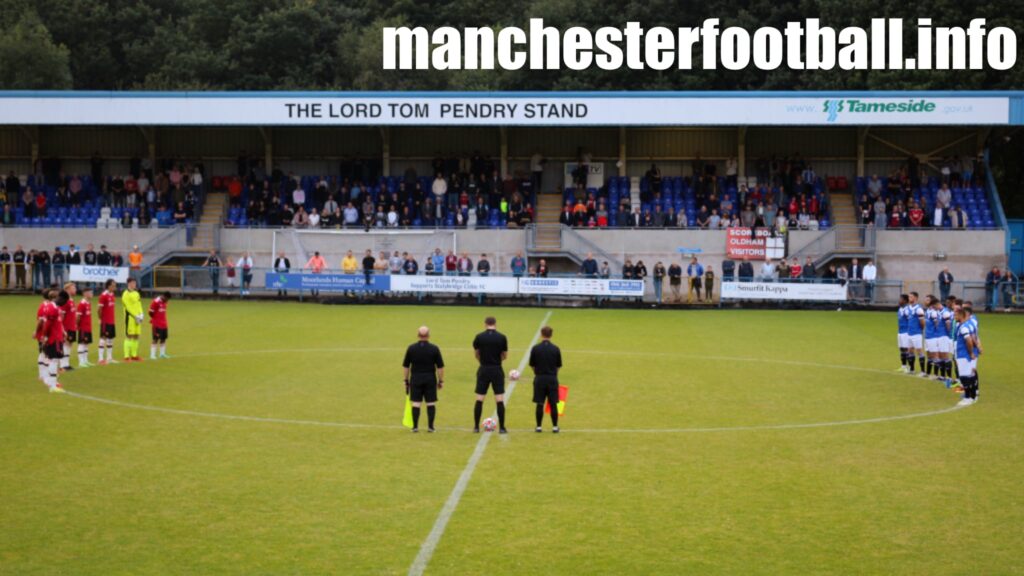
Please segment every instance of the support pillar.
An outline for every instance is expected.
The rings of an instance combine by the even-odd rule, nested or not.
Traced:
[[[628,152],[627,147],[627,128],[624,126],[620,126],[619,129],[618,156],[618,176],[623,177],[627,175],[627,156]]]

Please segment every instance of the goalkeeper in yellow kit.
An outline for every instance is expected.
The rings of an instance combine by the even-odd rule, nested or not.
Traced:
[[[124,342],[124,362],[142,362],[139,356],[141,325],[144,318],[141,297],[137,289],[137,282],[135,278],[129,278],[126,289],[122,294],[122,303],[125,314],[125,324],[126,338]]]

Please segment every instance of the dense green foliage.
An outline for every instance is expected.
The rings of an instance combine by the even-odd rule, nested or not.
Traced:
[[[932,17],[934,25],[966,26],[971,18],[987,17],[989,27],[1003,25],[1024,33],[1024,3],[1012,1],[902,2],[891,0],[755,0],[740,3],[733,0],[632,0],[621,2],[594,0],[459,0],[452,2],[412,0],[220,0],[6,0],[0,9],[0,88],[217,90],[326,89],[354,90],[435,89],[507,90],[884,89],[991,89],[1024,87],[1024,64],[1007,73],[988,70],[960,72],[919,71],[803,72],[783,69],[772,71],[611,71],[419,72],[381,70],[381,30],[384,25],[437,26],[525,26],[529,17],[543,17],[548,25],[596,27],[637,21],[646,26],[692,26],[709,17],[721,17],[723,25],[784,27],[785,22],[818,15],[826,26],[869,26],[871,17],[904,17],[906,50],[911,51],[917,17]],[[17,58],[12,43],[33,54],[33,58]]]

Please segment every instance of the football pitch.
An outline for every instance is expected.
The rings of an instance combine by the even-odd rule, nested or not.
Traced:
[[[981,314],[980,403],[955,410],[959,397],[941,384],[899,374],[895,312],[573,310],[536,308],[337,306],[295,303],[171,301],[169,359],[76,370],[60,377],[69,395],[49,394],[35,378],[34,297],[0,298],[0,574],[405,574],[424,565],[426,574],[1005,574],[1023,573],[1024,391],[1020,388],[1024,318]],[[508,436],[471,434],[475,364],[471,343],[487,314],[494,314],[511,347],[505,369],[517,368],[546,317],[565,360],[561,380],[570,390],[561,435],[535,434],[529,369],[508,402]],[[438,409],[438,433],[412,435],[402,425],[402,356],[423,323],[443,352],[448,369]],[[141,342],[148,359],[148,324]]]

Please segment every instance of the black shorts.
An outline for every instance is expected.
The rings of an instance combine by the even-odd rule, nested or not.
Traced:
[[[92,337],[92,332],[80,332],[78,340],[80,344],[90,344],[93,342]]]
[[[114,324],[102,324],[100,332],[101,338],[109,339],[113,340],[116,336],[116,328]]]
[[[77,342],[77,335],[76,331],[72,330],[65,331],[66,339],[67,344],[73,343]]]
[[[505,393],[504,377],[503,369],[499,366],[479,366],[477,373],[476,394],[481,395],[487,394],[488,390],[492,388],[495,395],[500,395]]]
[[[432,376],[427,377],[412,378],[410,382],[410,400],[413,402],[423,402],[432,403],[437,402],[438,396],[437,379]]]
[[[57,360],[63,358],[63,343],[47,343],[44,348],[44,353],[48,359]]]
[[[162,328],[152,327],[152,339],[155,341],[166,341],[168,338],[168,328]]]
[[[533,388],[534,386],[533,399],[533,403],[543,403],[546,401],[552,406],[556,406],[559,401],[559,384],[557,378],[541,376],[534,379]]]

